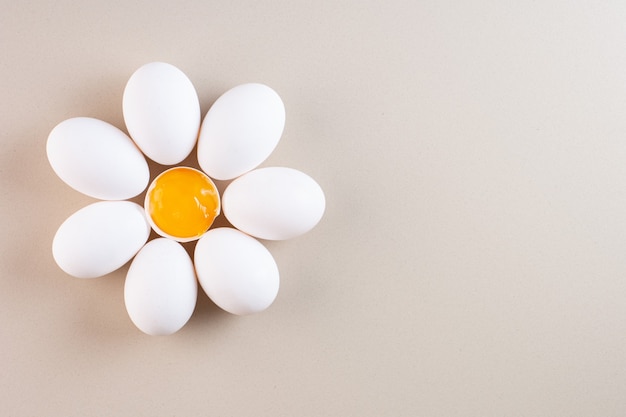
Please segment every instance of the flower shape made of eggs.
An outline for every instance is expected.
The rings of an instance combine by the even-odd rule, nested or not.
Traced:
[[[199,101],[192,83],[184,73],[170,64],[155,62],[144,65],[132,75],[125,88],[123,98],[123,115],[130,137],[116,127],[97,119],[81,117],[64,120],[52,130],[47,140],[47,155],[53,170],[69,186],[86,195],[100,200],[77,211],[60,226],[53,240],[53,257],[61,269],[77,278],[94,278],[113,272],[132,259],[125,281],[124,300],[130,319],[144,333],[164,336],[176,332],[189,320],[195,307],[199,283],[211,300],[228,312],[240,315],[263,311],[275,300],[279,285],[279,272],[272,255],[258,239],[281,240],[296,237],[313,228],[320,220],[325,209],[325,198],[322,190],[312,178],[297,170],[281,167],[257,168],[272,152],[282,135],[285,119],[284,105],[275,91],[263,84],[246,84],[235,87],[218,98],[201,122]],[[177,166],[160,173],[148,187],[143,207],[127,200],[142,193],[148,185],[150,174],[145,156],[162,165],[177,165],[191,153],[197,142],[199,169]],[[209,228],[222,210],[233,227]],[[221,199],[212,179],[232,181],[226,188]],[[198,240],[192,260],[180,243]],[[161,237],[148,242],[151,227]]]

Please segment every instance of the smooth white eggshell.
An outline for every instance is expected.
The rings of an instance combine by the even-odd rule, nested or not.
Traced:
[[[47,145],[47,157],[54,171],[63,181],[76,190],[91,197],[106,200],[121,200],[133,197],[141,193],[147,186],[149,179],[149,170],[146,160],[137,147],[127,135],[117,128],[101,120],[84,117],[79,117],[66,120],[57,125],[48,136]]]
[[[149,242],[139,252],[131,264],[126,277],[124,292],[125,303],[129,316],[134,324],[142,331],[150,335],[168,335],[177,331],[185,325],[191,316],[196,305],[197,293],[197,283],[192,262],[188,254],[180,244],[166,238],[159,238]]]
[[[281,240],[293,238],[303,234],[310,230],[320,221],[325,209],[325,198],[321,187],[309,176],[297,170],[283,167],[269,167],[252,171],[234,180],[224,191],[222,199],[222,207],[224,214],[231,224],[240,230],[258,238],[270,240]]]
[[[237,230],[230,228],[219,228],[210,230],[197,243],[194,254],[194,261],[198,279],[203,289],[210,299],[221,308],[233,314],[242,315],[259,312],[270,306],[276,297],[279,289],[279,273],[277,265],[269,251],[257,240]]]
[[[123,115],[129,134],[143,152],[152,160],[162,165],[172,165],[180,162],[190,154],[196,142],[200,124],[200,108],[197,94],[191,82],[183,72],[172,65],[161,62],[153,62],[140,67],[130,78],[125,88],[123,96]]]
[[[218,98],[207,113],[202,124],[198,141],[198,160],[201,167],[209,176],[219,180],[230,180],[258,166],[270,155],[279,141],[283,131],[285,122],[285,110],[282,100],[276,92],[266,85],[253,83],[236,86]]]
[[[150,227],[146,220],[143,208],[134,203],[125,201],[114,201],[110,202],[97,202],[87,206],[74,213],[59,227],[53,240],[52,250],[54,259],[61,269],[73,276],[80,278],[94,278],[110,273],[121,267],[133,257],[147,241],[150,231]]]

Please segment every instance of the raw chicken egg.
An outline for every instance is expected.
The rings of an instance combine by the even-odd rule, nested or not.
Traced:
[[[47,142],[47,153],[48,159],[55,173],[67,184],[78,191],[92,197],[105,200],[122,200],[136,196],[144,190],[149,180],[149,169],[145,159],[133,141],[118,128],[101,120],[85,117],[76,117],[61,122],[50,133]]]
[[[196,143],[200,122],[200,109],[198,97],[193,84],[181,70],[172,65],[161,62],[153,62],[140,67],[130,78],[125,88],[123,96],[123,116],[129,133],[139,147],[149,158],[162,165],[172,165],[180,162],[188,156]]]
[[[168,239],[160,238],[151,241],[142,248],[130,265],[127,275],[124,288],[124,300],[129,316],[134,324],[143,332],[152,335],[168,335],[174,333],[184,326],[191,316],[196,305],[197,293],[197,283],[193,265],[189,256],[182,246],[178,243]]]
[[[257,240],[233,228],[224,227],[210,230],[197,242],[194,254],[194,259],[197,276],[201,286],[210,299],[222,309],[236,315],[244,315],[263,311],[272,304],[277,295],[279,287],[279,273],[277,265],[270,252]]]
[[[225,190],[223,196],[223,208],[225,216],[233,226],[246,233],[262,239],[273,240],[282,240],[294,238],[311,230],[320,220],[325,210],[325,197],[321,188],[314,179],[302,172],[294,169],[282,167],[269,167],[255,170],[243,175],[232,182]]]
[[[133,257],[147,241],[151,229],[145,219],[144,211],[140,206],[132,202],[124,201],[103,201],[91,204],[79,210],[69,217],[59,228],[54,236],[52,250],[54,259],[61,269],[73,276],[80,278],[92,278],[99,277],[112,272],[121,267]]]
[[[152,182],[147,192],[144,205],[148,221],[156,232],[161,236],[170,238],[180,242],[186,242],[198,239],[209,229],[215,219],[220,213],[220,200],[217,188],[211,179],[201,171],[187,167],[175,167],[163,172]]]
[[[208,111],[202,124],[198,141],[198,162],[205,173],[218,180],[229,180],[248,172],[263,162],[271,153],[279,142],[285,123],[285,108],[280,96],[268,86],[256,83],[250,83],[237,86],[228,91],[218,98]]]

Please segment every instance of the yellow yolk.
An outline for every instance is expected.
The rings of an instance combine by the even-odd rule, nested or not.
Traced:
[[[220,214],[220,204],[218,191],[209,177],[195,169],[183,167],[177,167],[164,172],[155,179],[148,190],[146,198],[146,210],[154,223],[162,232],[176,239],[191,239],[199,237],[210,228],[214,220]]]

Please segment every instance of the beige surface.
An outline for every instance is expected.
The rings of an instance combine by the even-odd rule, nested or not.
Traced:
[[[0,10],[1,229],[0,298],[0,414],[7,416],[608,416],[626,416],[626,16],[625,2],[488,1],[290,2],[152,2],[20,2],[3,0]],[[252,81],[268,83],[281,94],[287,106],[287,127],[280,145],[265,165],[293,166],[315,176],[327,193],[326,217],[314,231],[294,241],[268,244],[280,267],[282,286],[276,303],[263,314],[241,318],[222,313],[203,294],[189,324],[175,336],[156,338],[143,335],[130,323],[122,303],[125,268],[102,279],[80,280],[65,275],[53,262],[50,247],[55,230],[66,217],[92,200],[70,189],[54,175],[45,158],[46,136],[56,123],[73,116],[94,116],[124,128],[120,102],[125,81],[138,66],[154,60],[168,61],[184,70],[198,88],[203,114],[218,95],[236,84]]]

